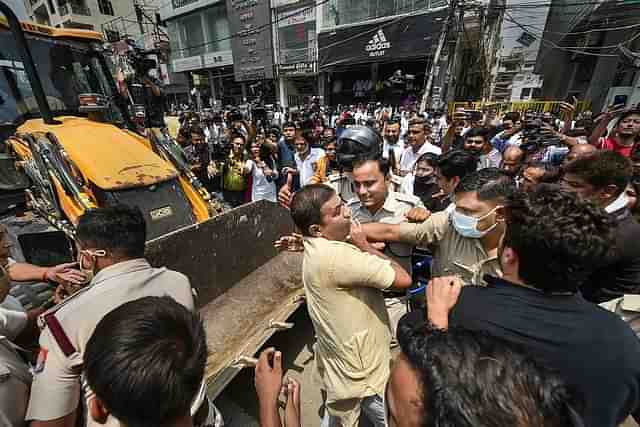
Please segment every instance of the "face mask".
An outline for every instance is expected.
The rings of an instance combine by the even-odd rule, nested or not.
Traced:
[[[460,213],[459,211],[455,210],[451,213],[451,217],[452,223],[457,232],[464,237],[473,238],[480,238],[484,236],[497,226],[497,222],[486,230],[480,231],[476,228],[479,222],[493,213],[499,206],[496,207],[484,215],[478,218]]]
[[[429,175],[425,176],[421,176],[423,177],[415,176],[415,182],[421,184],[432,184],[436,182],[437,178],[433,175]]]
[[[102,250],[91,251],[89,250],[83,250],[79,252],[78,261],[80,271],[85,275],[85,280],[82,284],[87,284],[91,282],[95,276],[95,267],[96,261],[90,257],[102,257],[106,256],[106,251]],[[87,258],[91,264],[91,268],[84,268],[84,262]]]

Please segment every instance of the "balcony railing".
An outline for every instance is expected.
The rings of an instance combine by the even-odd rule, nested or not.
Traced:
[[[280,49],[280,64],[290,64],[302,62],[312,62],[317,60],[317,53],[315,47],[306,47],[308,48],[292,49]]]
[[[86,16],[91,16],[91,11],[87,6],[75,3],[66,3],[59,6],[59,15],[64,16],[71,14]]]

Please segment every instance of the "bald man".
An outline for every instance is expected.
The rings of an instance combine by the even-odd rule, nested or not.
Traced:
[[[523,150],[516,146],[512,145],[507,147],[504,152],[502,156],[502,161],[500,167],[502,170],[511,176],[514,177],[518,175],[521,169],[524,162],[525,154]]]
[[[564,164],[568,163],[578,158],[588,156],[596,152],[597,148],[590,144],[577,144],[572,146],[569,152],[562,163]]]

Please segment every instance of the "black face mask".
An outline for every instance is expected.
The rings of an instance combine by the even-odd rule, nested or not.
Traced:
[[[422,177],[415,176],[415,183],[417,184],[426,185],[433,184],[435,183],[437,179],[435,175],[428,175],[426,176],[420,176]]]

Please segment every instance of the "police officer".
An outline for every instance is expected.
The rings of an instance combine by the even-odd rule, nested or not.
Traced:
[[[140,210],[120,205],[88,211],[79,219],[76,241],[80,268],[91,280],[87,286],[54,308],[44,313],[39,319],[41,328],[40,345],[41,349],[36,366],[26,419],[32,421],[31,427],[57,426],[75,427],[79,400],[86,402],[92,397],[89,389],[82,395],[80,374],[85,347],[96,325],[108,312],[126,302],[143,297],[168,295],[189,309],[194,310],[193,294],[188,278],[180,273],[163,268],[152,268],[144,258],[146,226]],[[119,426],[117,420],[109,419],[106,426]],[[97,425],[88,416],[84,425]]]
[[[352,179],[356,196],[348,201],[347,205],[350,209],[352,218],[362,224],[376,222],[391,224],[399,224],[413,219],[417,210],[426,215],[426,210],[421,200],[416,196],[389,191],[388,186],[391,175],[390,162],[379,154],[370,154],[359,157],[353,163]],[[392,338],[396,336],[395,332],[398,321],[407,312],[403,294],[386,293],[385,301],[392,329]],[[407,272],[411,273],[411,262],[412,246],[401,243],[390,243],[385,246],[384,254],[393,259],[404,268]]]

